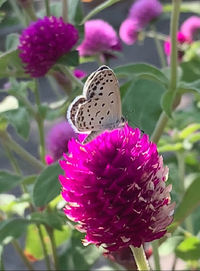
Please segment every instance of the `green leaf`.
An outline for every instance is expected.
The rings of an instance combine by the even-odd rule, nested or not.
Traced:
[[[185,128],[179,133],[179,137],[180,139],[184,139],[186,138],[193,133],[200,129],[200,124],[198,123],[195,123],[191,124]]]
[[[130,122],[136,123],[136,125],[146,133],[150,135],[153,131],[160,115],[162,111],[161,109],[160,102],[162,95],[165,90],[163,86],[153,81],[137,79],[132,81],[132,84],[130,84],[122,101],[123,112],[131,112],[134,110],[135,114],[129,114],[129,118]]]
[[[177,88],[177,92],[181,94],[190,93],[190,92],[194,93],[196,92],[200,94],[200,79],[195,81],[194,81],[190,83],[185,82],[181,82],[179,83]]]
[[[23,184],[28,185],[34,184],[38,176],[36,175],[32,175],[25,177],[22,181]]]
[[[120,87],[120,91],[121,99],[122,99],[122,101],[125,96],[127,92],[133,83],[133,80],[131,80],[125,83],[125,84]]]
[[[18,133],[23,139],[27,140],[29,136],[30,130],[30,126],[29,115],[26,109],[22,107],[20,107],[17,109],[8,111],[1,113],[1,117],[2,116],[7,119],[8,122],[13,125]]]
[[[6,171],[0,171],[0,193],[6,192],[7,191],[19,185],[22,180],[22,177],[11,173]]]
[[[16,50],[18,48],[19,42],[19,34],[13,33],[11,34],[9,34],[6,38],[6,48],[7,52],[9,50]]]
[[[198,80],[199,80],[200,68],[200,61],[196,58],[195,58],[191,60],[186,62],[182,62],[180,65],[182,69],[183,73],[182,78],[184,78],[184,81],[187,82],[192,82]]]
[[[11,218],[6,220],[0,221],[0,243],[2,243],[4,239],[8,237],[12,237],[16,239],[23,235],[26,231],[27,227],[30,223],[34,223],[30,220],[23,219],[17,218]]]
[[[160,153],[167,152],[174,152],[178,151],[183,150],[183,144],[180,142],[172,144],[166,144],[162,146],[158,147],[158,151],[159,153],[162,152]]]
[[[118,2],[122,0],[108,0],[98,6],[94,9],[85,17],[81,23],[82,24],[84,23],[92,17],[101,11]]]
[[[3,4],[4,3],[8,0],[0,0],[0,8]]]
[[[34,202],[37,207],[45,206],[47,204],[57,196],[58,196],[61,190],[61,186],[58,180],[58,176],[63,173],[63,172],[59,164],[60,163],[54,163],[46,168],[37,179],[33,192],[33,196]]]
[[[190,12],[200,14],[200,7],[198,2],[192,1],[194,2],[187,2],[181,3],[180,10],[180,12]],[[172,10],[172,5],[170,4],[165,4],[163,7],[163,12],[171,12]]]
[[[68,14],[69,22],[73,24],[75,23],[74,19],[75,19],[76,12],[78,7],[78,5],[80,1],[78,0],[69,0],[68,7],[69,7],[68,12]]]
[[[165,92],[162,98],[161,103],[162,108],[168,116],[170,118],[172,118],[172,105],[174,100],[175,94],[173,91],[169,91]]]
[[[67,241],[65,247],[59,257],[59,262],[60,270],[91,270],[91,267],[94,263],[99,257],[102,254],[103,250],[97,248],[93,245],[90,245],[86,247],[83,246],[81,240],[85,236],[77,231],[75,229],[71,238],[68,242]],[[79,259],[78,261],[76,260]]]
[[[79,65],[79,55],[78,51],[74,50],[76,51],[72,51],[65,55],[60,58],[57,62],[58,64],[62,64],[68,66],[75,67]]]
[[[54,213],[49,213],[39,212],[37,213],[33,213],[31,216],[32,219],[44,224],[48,224],[49,226],[58,230],[60,230],[62,231],[63,224],[61,219],[58,215],[57,213],[57,215]]]
[[[180,258],[185,261],[196,261],[200,259],[200,241],[197,237],[193,236],[192,236],[185,238],[185,240],[179,244],[175,251],[176,256],[179,258]]]
[[[155,67],[154,66],[143,63],[138,63],[140,64],[132,64],[115,68],[114,71],[116,74],[118,78],[126,78],[133,79],[134,76],[138,78],[152,80],[156,82],[158,82],[164,85],[164,86],[168,86],[169,82],[167,78],[160,70]]]
[[[26,237],[25,248],[25,254],[36,260],[42,260],[44,257],[43,250],[41,244],[41,242],[39,237],[38,228],[34,225],[32,224],[28,226]],[[57,247],[59,246],[69,238],[71,233],[71,230],[69,226],[63,226],[62,231],[60,231],[54,230],[54,236],[56,244],[56,248]],[[52,250],[50,244],[49,236],[48,235],[44,227],[45,226],[41,226],[42,235],[44,236],[44,241],[47,248],[48,255],[49,254],[51,254]]]
[[[200,203],[200,192],[199,194],[200,188],[200,177],[197,177],[192,183],[186,191],[181,201],[176,210],[174,218],[174,222],[179,222],[177,223],[181,224],[187,216],[191,214],[194,210]]]

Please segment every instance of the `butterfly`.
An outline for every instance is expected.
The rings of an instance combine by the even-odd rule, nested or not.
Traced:
[[[116,128],[122,127],[126,124],[124,118],[122,115],[121,99],[120,95],[119,84],[114,71],[107,66],[103,65],[90,75],[85,83],[83,90],[83,94],[76,97],[69,107],[67,113],[67,118],[72,127],[76,132],[81,133],[88,133],[88,135],[83,142],[83,144],[87,143],[95,137],[102,132],[106,130],[112,130]]]

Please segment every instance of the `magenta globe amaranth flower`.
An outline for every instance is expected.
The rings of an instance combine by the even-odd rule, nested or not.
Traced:
[[[78,222],[77,229],[86,233],[84,244],[94,243],[98,246],[102,245],[109,252],[118,250],[132,245],[139,248],[144,242],[148,242],[161,237],[166,233],[166,227],[173,221],[173,216],[174,204],[170,204],[170,197],[171,185],[166,187],[165,182],[168,175],[168,168],[163,166],[162,157],[159,157],[155,143],[149,142],[148,136],[144,134],[141,138],[139,129],[134,129],[125,124],[125,127],[111,131],[106,131],[99,135],[92,141],[84,145],[74,140],[69,142],[69,156],[64,155],[65,160],[60,161],[60,165],[65,172],[65,176],[59,177],[63,189],[62,194],[63,198],[68,202],[65,209],[66,214],[72,221]]]
[[[63,154],[68,152],[68,142],[73,138],[77,139],[79,135],[75,133],[70,124],[66,121],[62,121],[54,125],[49,131],[45,139],[46,143],[46,147],[49,153],[46,157],[46,163],[50,165],[53,161],[57,161]]]
[[[122,50],[120,41],[115,30],[114,29],[111,25],[104,21],[99,19],[94,19],[96,20],[90,20],[85,23],[85,37],[83,41],[77,49],[79,52],[80,56],[86,57],[87,56],[91,56],[98,55],[103,56],[107,58],[112,57],[114,56],[114,52],[112,55],[112,51],[120,51]]]
[[[181,62],[183,57],[185,53],[183,49],[182,50],[181,45],[186,44],[190,45],[189,44],[191,43],[190,39],[187,38],[182,32],[178,32],[177,34],[178,50],[178,60],[179,64]],[[167,61],[169,65],[170,63],[171,47],[171,42],[170,37],[168,40],[164,42],[164,51],[167,57]]]
[[[192,42],[194,40],[199,40],[200,36],[200,17],[196,16],[192,16],[185,20],[181,26],[181,32]]]
[[[122,22],[122,23],[119,30],[119,35],[122,40],[125,44],[130,45],[134,44],[137,40],[138,38],[138,34],[141,29],[137,21],[131,19],[127,19]]]
[[[157,19],[162,13],[162,5],[159,1],[155,0],[137,0],[137,1],[133,3],[130,9],[129,14],[129,18],[137,21],[138,23],[141,27],[145,27],[146,25],[147,24]]]
[[[62,18],[52,17],[45,17],[36,21],[31,23],[28,27],[24,29],[20,37],[20,43],[19,47],[20,53],[19,55],[22,61],[25,65],[25,69],[26,73],[30,73],[32,77],[37,77],[44,76],[48,71],[56,62],[60,57],[69,52],[72,48],[78,41],[78,31],[73,25],[64,22]]]

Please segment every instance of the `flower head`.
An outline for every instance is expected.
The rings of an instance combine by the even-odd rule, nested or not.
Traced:
[[[181,26],[181,31],[184,35],[188,39],[192,41],[195,40],[199,40],[200,36],[199,37],[200,31],[200,17],[196,16],[192,16],[185,20]]]
[[[156,19],[161,15],[162,11],[162,6],[160,2],[156,0],[137,0],[137,1],[133,3],[129,12],[129,18],[132,19],[136,20],[141,27],[145,27],[146,25],[147,24]]]
[[[75,133],[70,124],[66,121],[61,121],[63,122],[58,123],[52,127],[46,137],[46,145],[48,152],[49,150],[50,155],[46,156],[46,160],[47,164],[48,164],[52,163],[51,159],[52,157],[53,161],[57,161],[63,154],[68,152],[68,141],[72,139],[73,138],[77,139],[78,138],[78,134]]]
[[[179,47],[178,50],[178,61],[181,62],[184,55],[184,51],[180,48],[180,44],[181,45],[185,44],[183,43],[190,44],[190,39],[186,39],[188,38],[181,32],[178,32],[177,35],[177,39]],[[171,48],[171,44],[170,37],[166,42],[165,40],[164,46],[164,50],[167,57],[168,63],[170,63]]]
[[[142,29],[138,26],[138,22],[136,20],[130,19],[125,19],[122,23],[119,30],[119,35],[122,40],[125,44],[130,45],[134,44],[136,42],[138,37],[138,32]]]
[[[172,213],[174,209],[174,204],[170,204],[170,194],[171,186],[166,187],[165,183],[168,173],[168,168],[163,166],[162,157],[159,157],[155,143],[149,142],[147,134],[141,137],[139,129],[133,129],[127,125],[122,128],[104,132],[98,136],[92,141],[83,145],[73,139],[69,144],[69,156],[64,155],[65,160],[60,161],[61,166],[65,172],[65,176],[59,177],[63,189],[62,194],[63,198],[68,202],[65,209],[66,215],[74,221],[79,222],[77,229],[81,231],[86,232],[85,243],[94,243],[98,246],[103,245],[109,252],[118,250],[132,245],[138,247],[145,242],[149,242],[155,239],[162,237],[166,232],[166,228],[173,220]]]
[[[25,69],[26,73],[30,73],[32,77],[37,77],[44,76],[48,71],[56,62],[61,56],[69,52],[76,43],[78,39],[78,31],[73,25],[64,22],[62,18],[52,17],[45,17],[36,21],[31,23],[28,27],[24,29],[20,37],[20,44],[19,46],[20,54],[19,54],[22,61],[25,65]]]
[[[111,25],[104,21],[99,19],[95,19],[97,20],[90,20],[85,23],[85,37],[83,41],[79,47],[77,49],[79,52],[80,56],[84,56],[82,57],[89,56],[98,55],[110,57],[114,57],[113,56],[111,51],[121,51],[121,46],[120,41],[114,29]]]
[[[87,74],[85,71],[79,69],[75,69],[73,72],[76,77],[80,79],[84,78]]]

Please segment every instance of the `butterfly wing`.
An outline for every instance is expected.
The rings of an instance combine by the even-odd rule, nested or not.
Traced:
[[[76,126],[75,119],[76,114],[78,110],[82,103],[84,103],[86,101],[85,97],[84,97],[80,95],[79,97],[78,95],[70,105],[67,112],[67,118],[69,122],[75,131],[78,132],[78,130]]]
[[[113,128],[118,126],[118,125],[121,121],[121,107],[119,108],[118,100],[117,99],[118,97],[115,92],[113,87],[113,89],[109,92],[100,92],[103,94],[99,96],[100,97],[96,96],[81,104],[76,114],[75,119],[75,124],[77,128],[78,131],[83,133],[89,131],[100,131],[108,129],[113,129]]]

